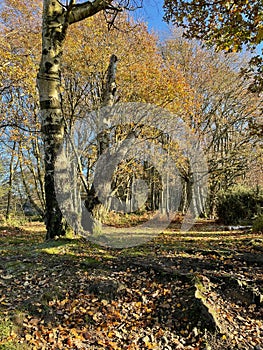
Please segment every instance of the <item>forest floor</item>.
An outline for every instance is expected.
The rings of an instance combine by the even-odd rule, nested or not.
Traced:
[[[0,226],[0,349],[12,350],[33,349],[46,350],[51,349],[126,350],[161,349],[159,350],[190,349],[224,350],[228,349],[263,350],[263,290],[263,242],[262,235],[246,231],[228,231],[212,222],[199,221],[190,232],[180,232],[175,225],[145,244],[131,248],[115,249],[100,246],[82,239],[60,239],[46,242],[44,228],[41,223],[30,223],[21,227]]]

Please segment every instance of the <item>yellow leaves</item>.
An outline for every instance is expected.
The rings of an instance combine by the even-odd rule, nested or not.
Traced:
[[[112,350],[120,350],[120,348],[116,342],[108,341],[108,345],[110,346]]]
[[[142,306],[142,302],[136,302],[135,305],[136,308],[141,308]]]
[[[26,334],[25,337],[26,341],[30,341],[32,338],[33,337],[29,334]]]
[[[0,15],[3,20],[0,35],[0,87],[8,86],[19,87],[30,94],[35,95],[35,80],[38,64],[40,59],[41,45],[41,33],[40,26],[41,20],[39,16],[41,9],[41,4],[37,1],[31,4],[30,9],[24,1],[11,1],[7,0],[1,7],[1,11]]]
[[[95,313],[92,315],[92,319],[96,322],[98,322],[100,318],[100,315],[97,313]]]
[[[111,332],[108,332],[107,336],[110,338],[116,337],[115,336],[115,332],[113,331],[109,331]]]
[[[158,345],[159,344],[151,342],[149,336],[146,336],[142,339],[147,349],[157,349]]]
[[[83,82],[88,80],[93,84],[100,89],[103,82],[105,72],[108,66],[109,58],[112,53],[116,54],[118,58],[117,69],[117,91],[122,101],[131,101],[152,103],[158,105],[165,106],[169,105],[170,109],[178,110],[178,106],[184,102],[189,91],[182,76],[176,68],[172,67],[165,67],[162,57],[157,46],[157,41],[155,36],[147,32],[146,26],[142,25],[133,27],[127,20],[126,15],[119,15],[118,20],[118,26],[123,31],[112,29],[109,33],[103,17],[99,15],[91,19],[93,24],[90,26],[90,19],[84,23],[80,23],[71,28],[66,45],[64,59],[65,64],[70,70],[70,74],[74,75],[77,72],[82,72]]]

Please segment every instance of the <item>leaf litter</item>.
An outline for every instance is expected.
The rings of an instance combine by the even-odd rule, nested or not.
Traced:
[[[208,349],[262,349],[263,330],[262,317],[262,243],[260,235],[250,233],[217,231],[213,228],[213,232],[201,231],[182,233],[172,228],[144,246],[120,250],[114,250],[103,248],[82,240],[73,239],[44,242],[44,232],[33,233],[26,228],[22,229],[3,228],[0,232],[1,245],[0,266],[0,349],[9,349],[6,344],[15,344],[17,349],[23,348],[36,350],[83,349],[135,350],[140,349],[187,349],[191,350]],[[3,327],[9,323],[8,329]]]

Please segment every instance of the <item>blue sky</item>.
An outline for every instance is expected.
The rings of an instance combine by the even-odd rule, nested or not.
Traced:
[[[133,14],[134,18],[142,19],[147,23],[150,30],[152,29],[159,34],[160,39],[165,38],[169,32],[169,28],[168,24],[163,21],[162,18],[164,13],[163,10],[162,5],[163,7],[163,1],[157,0],[143,0],[143,8],[141,9],[136,10]],[[258,44],[257,51],[258,54],[262,54],[263,44],[263,43],[259,45]]]
[[[168,25],[162,20],[163,14],[163,8],[162,10],[163,1],[157,0],[143,0],[143,8],[137,10],[131,13],[134,18],[137,19],[143,19],[148,25],[149,29],[153,29],[154,31],[159,33],[161,38],[164,34],[164,33],[168,31]],[[0,8],[3,3],[3,0],[0,0]],[[61,1],[64,2],[63,0]]]
[[[141,9],[136,10],[133,14],[134,18],[143,19],[148,25],[149,29],[153,29],[154,31],[159,33],[161,38],[167,32],[169,32],[169,28],[167,24],[162,19],[163,15],[163,11],[162,4],[163,6],[163,1],[153,0],[144,0],[143,3],[143,8]]]

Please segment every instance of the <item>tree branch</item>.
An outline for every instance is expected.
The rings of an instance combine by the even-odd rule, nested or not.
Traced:
[[[99,12],[108,8],[113,1],[114,0],[94,0],[93,2],[89,1],[88,1],[84,3],[75,5],[71,11],[70,10],[68,21],[69,19],[69,24],[71,24],[92,16]]]

